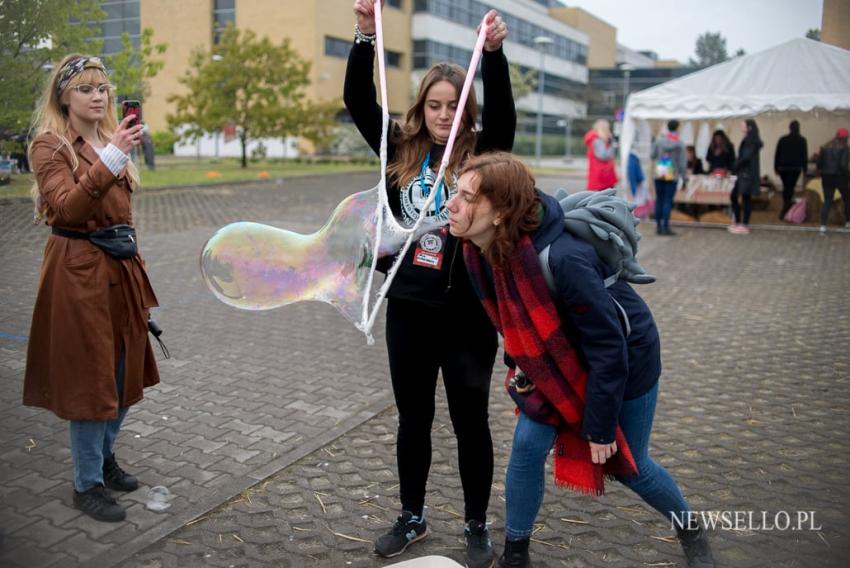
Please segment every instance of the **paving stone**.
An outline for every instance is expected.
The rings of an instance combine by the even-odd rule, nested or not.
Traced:
[[[399,506],[395,461],[395,412],[383,412],[322,447],[314,442],[368,408],[379,411],[392,405],[381,320],[373,348],[330,305],[298,304],[266,312],[240,312],[213,300],[197,272],[197,253],[213,230],[237,218],[258,220],[305,232],[317,229],[352,187],[372,187],[374,175],[350,175],[236,187],[139,193],[135,211],[143,251],[162,307],[154,311],[174,358],[159,361],[163,382],[132,409],[118,443],[118,456],[146,483],[163,483],[176,495],[168,512],[157,514],[144,509],[147,487],[119,498],[131,514],[128,521],[97,539],[75,526],[80,518],[70,506],[71,469],[66,423],[42,410],[20,407],[20,384],[26,356],[26,342],[0,336],[0,426],[10,436],[0,438],[0,528],[7,510],[11,522],[23,528],[47,521],[59,530],[78,532],[49,550],[23,551],[24,541],[6,532],[0,564],[128,566],[374,566],[389,563],[371,555],[370,541],[392,522]],[[640,250],[652,252],[642,262],[659,282],[638,288],[654,311],[662,336],[664,374],[653,436],[653,453],[675,475],[693,507],[715,510],[815,510],[821,531],[767,532],[713,531],[712,541],[721,566],[839,566],[850,556],[846,464],[850,424],[850,312],[846,308],[850,238],[840,233],[822,239],[806,232],[756,231],[746,239],[718,231],[682,228],[675,240],[646,235]],[[670,536],[669,528],[625,489],[613,483],[604,499],[584,499],[553,487],[549,479],[532,554],[539,566],[631,566],[682,563],[677,544],[651,538]],[[46,231],[28,224],[30,203],[0,202],[0,333],[26,338]],[[411,548],[411,554],[443,554],[461,560],[462,502],[454,439],[440,390],[434,434],[434,458],[427,499],[432,536]],[[501,364],[497,362],[491,396],[491,415],[497,462],[489,515],[498,549],[503,535],[503,477],[515,417],[501,386]],[[282,456],[305,455],[247,492],[255,477]],[[165,536],[147,536],[166,526],[180,527],[197,516],[205,519]],[[227,496],[242,492],[251,502],[223,503]],[[31,475],[37,491],[22,482]],[[27,452],[29,437],[38,445]]]

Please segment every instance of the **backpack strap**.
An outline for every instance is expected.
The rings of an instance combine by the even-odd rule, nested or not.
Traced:
[[[551,245],[546,245],[538,254],[542,273],[548,289],[554,301],[557,297],[554,277],[549,264],[549,254]],[[628,338],[631,333],[631,328],[628,316],[622,305],[609,293],[609,296],[614,303],[618,310],[625,328],[625,337]],[[604,280],[604,285],[606,289],[615,283],[619,277],[621,271],[618,271]]]
[[[546,283],[550,293],[554,298],[556,295],[556,290],[554,278],[549,263],[549,257],[550,245],[546,245],[538,254],[544,279]]]

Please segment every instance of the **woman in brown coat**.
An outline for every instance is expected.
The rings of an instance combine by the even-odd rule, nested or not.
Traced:
[[[118,466],[111,448],[129,407],[143,398],[142,389],[160,382],[155,360],[147,335],[148,309],[158,305],[139,254],[125,259],[115,258],[88,240],[87,233],[118,224],[132,225],[131,194],[138,185],[138,173],[127,155],[140,139],[142,126],[133,123],[131,115],[119,124],[115,115],[114,92],[102,63],[95,57],[69,55],[55,68],[34,119],[34,140],[30,148],[30,160],[35,177],[36,219],[44,217],[53,230],[47,241],[30,333],[23,397],[24,405],[43,407],[70,423],[71,450],[74,468],[74,506],[95,519],[114,522],[125,519],[125,510],[104,490],[133,491],[139,483]]]

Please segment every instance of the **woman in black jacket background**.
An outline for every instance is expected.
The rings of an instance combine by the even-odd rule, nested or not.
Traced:
[[[735,222],[729,227],[729,231],[735,234],[750,234],[749,224],[752,208],[752,197],[758,195],[760,191],[760,153],[763,143],[760,138],[758,126],[753,119],[747,119],[741,124],[745,135],[738,149],[738,157],[734,164],[733,171],[737,176],[737,180],[730,197]],[[738,200],[739,195],[743,204],[743,214]]]
[[[730,173],[735,163],[735,151],[733,145],[724,131],[718,129],[713,133],[711,143],[706,155],[706,163],[709,173],[717,172]]]

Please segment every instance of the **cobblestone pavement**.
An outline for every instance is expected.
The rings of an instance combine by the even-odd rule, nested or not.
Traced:
[[[213,228],[238,219],[273,221],[304,232],[317,228],[346,193],[371,186],[372,177],[360,175],[285,180],[282,184],[140,193],[136,210],[142,245],[162,306],[155,315],[165,329],[172,359],[160,362],[163,380],[129,415],[117,448],[118,459],[146,485],[120,500],[129,505],[127,522],[111,526],[86,519],[70,507],[70,461],[65,424],[46,412],[20,406],[21,377],[44,230],[27,226],[27,204],[0,202],[0,433],[0,564],[7,566],[125,565],[141,568],[173,566],[380,566],[388,563],[371,555],[371,540],[393,520],[398,508],[394,450],[395,413],[392,403],[382,336],[373,348],[329,306],[309,303],[261,313],[238,312],[211,299],[197,274],[197,253]],[[660,281],[639,289],[653,309],[661,329],[665,367],[653,441],[653,453],[679,481],[694,510],[753,511],[755,523],[784,524],[783,512],[814,511],[815,530],[714,530],[712,540],[720,566],[844,566],[850,556],[850,487],[845,479],[850,433],[850,293],[850,235],[760,231],[743,238],[708,229],[680,229],[678,238],[645,237],[642,262]],[[587,498],[553,487],[550,478],[532,549],[536,566],[681,566],[682,554],[665,522],[615,482],[604,498]],[[462,503],[453,436],[445,407],[441,403],[434,425],[434,458],[427,502],[431,536],[410,548],[409,555],[441,554],[462,560]],[[499,550],[503,536],[503,479],[514,419],[497,364],[490,401],[497,466],[490,507],[491,532]],[[166,485],[176,496],[170,509],[158,514],[143,508],[149,485]]]

